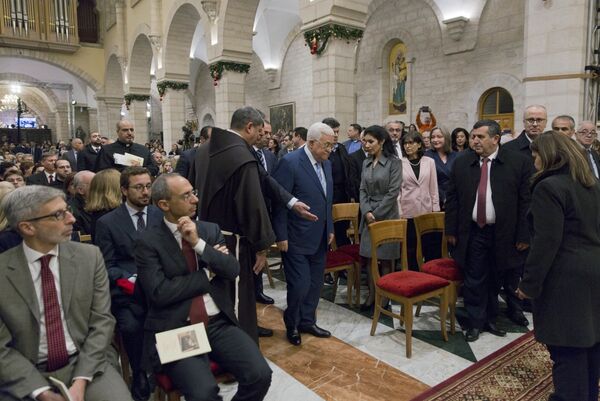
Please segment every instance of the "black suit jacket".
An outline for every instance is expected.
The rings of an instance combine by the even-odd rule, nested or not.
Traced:
[[[42,153],[42,148],[35,146],[37,147],[31,148],[29,153],[33,155],[34,164],[35,163],[37,163],[41,161]]]
[[[135,143],[129,144],[125,144],[119,141],[114,142],[103,147],[98,156],[95,167],[97,172],[106,169],[113,168],[121,172],[126,166],[114,164],[114,154],[116,153],[121,154],[128,153],[144,158],[143,167],[147,168],[152,176],[158,176],[158,168],[153,159],[149,150],[145,146]]]
[[[74,172],[78,171],[78,159],[80,156],[79,152],[78,152],[73,149],[71,149],[63,154],[61,158],[61,159],[69,161],[71,168]],[[75,155],[77,152],[77,160]]]
[[[189,149],[181,153],[175,167],[174,171],[182,176],[187,178],[189,176],[191,164],[195,157],[196,152],[198,148],[197,147]],[[192,182],[194,181],[189,181]]]
[[[348,152],[346,148],[342,143],[338,143],[336,152],[337,152],[341,161],[344,176],[343,179],[343,188],[338,188],[335,184],[337,180],[334,175],[334,203],[339,203],[340,199],[347,198],[344,202],[345,202],[353,196],[352,190],[352,186],[349,179],[349,173],[350,165],[349,156]],[[329,157],[330,162],[334,156],[334,152],[332,152]],[[335,168],[334,173],[335,175]]]
[[[366,158],[364,151],[361,149],[356,151],[349,155],[349,163],[348,176],[349,184],[351,187],[351,194],[350,198],[354,199],[355,202],[359,202],[360,198],[360,187],[362,170],[363,162]]]
[[[26,178],[26,184],[29,185],[37,185],[50,186],[44,171],[43,171],[36,173]]]
[[[501,146],[508,150],[520,153],[524,156],[529,160],[531,164],[531,168],[535,170],[534,165],[534,161],[530,147],[531,143],[527,137],[525,130],[516,138]]]
[[[489,177],[492,193],[492,200],[496,215],[496,222],[494,226],[495,238],[495,251],[496,267],[501,270],[515,268],[519,268],[523,265],[526,252],[516,250],[516,242],[530,243],[526,216],[530,203],[529,180],[533,173],[529,159],[518,153],[500,147],[497,157],[493,160]],[[472,214],[475,203],[480,176],[479,155],[474,152],[466,152],[457,158],[451,173],[449,186],[446,199],[445,220],[446,235],[458,237],[456,246],[452,251],[452,256],[464,269],[471,225],[473,224]]]
[[[126,279],[137,273],[137,269],[134,256],[134,245],[139,236],[127,209],[125,202],[117,208],[104,215],[96,222],[95,243],[102,251],[108,273],[113,303],[122,301],[124,295],[121,290],[116,284],[117,279],[125,278]],[[157,226],[163,223],[163,212],[155,206],[149,205],[147,209],[147,229]]]
[[[186,326],[193,297],[209,293],[217,306],[232,323],[237,324],[231,296],[228,289],[239,273],[239,264],[233,255],[221,253],[212,247],[217,244],[225,245],[225,241],[218,225],[206,222],[196,222],[199,237],[206,241],[206,246],[202,255],[198,255],[199,271],[189,272],[182,250],[166,224],[163,222],[157,226],[147,229],[135,243],[135,259],[138,269],[138,283],[142,288],[148,303],[148,310],[144,326],[145,331],[143,364],[148,369],[159,369],[160,363],[155,346],[155,333]],[[215,276],[209,281],[204,268],[208,268]]]
[[[91,144],[87,144],[82,151],[78,153],[77,167],[77,171],[82,171],[86,170],[96,172],[96,161],[101,149],[97,152],[95,152]]]

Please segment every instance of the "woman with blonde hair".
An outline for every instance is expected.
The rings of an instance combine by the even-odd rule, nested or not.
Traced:
[[[586,157],[576,142],[560,133],[549,131],[538,136],[531,145],[535,166],[538,171],[532,178],[532,200],[528,218],[532,235],[530,250],[517,294],[521,299],[532,298],[535,338],[547,346],[554,364],[553,369],[554,392],[549,399],[553,401],[565,400],[598,401],[598,384],[600,377],[600,267],[600,185],[593,174]]]
[[[439,198],[440,207],[443,210],[446,199],[446,194],[450,181],[450,175],[453,165],[458,153],[452,151],[452,141],[450,133],[446,128],[440,126],[432,128],[430,136],[431,148],[425,152],[425,156],[432,158],[435,162],[437,178]]]
[[[95,175],[91,182],[86,204],[85,209],[92,216],[91,227],[92,242],[95,237],[95,228],[97,220],[105,214],[121,205],[122,201],[122,195],[120,187],[120,173],[114,169],[107,169],[99,172]]]

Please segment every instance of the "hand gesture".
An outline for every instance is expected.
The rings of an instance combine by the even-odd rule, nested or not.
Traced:
[[[318,220],[317,216],[309,212],[310,208],[309,206],[304,203],[300,201],[297,201],[292,208],[292,209],[296,214],[304,219],[308,220],[313,222]]]
[[[183,239],[187,241],[193,247],[195,247],[199,240],[196,225],[189,216],[183,216],[178,221],[178,230],[181,234]]]

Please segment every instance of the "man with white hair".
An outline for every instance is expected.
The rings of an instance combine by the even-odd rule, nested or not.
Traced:
[[[278,205],[273,210],[273,226],[277,239],[277,244],[282,253],[287,286],[287,306],[284,317],[289,342],[296,346],[301,344],[301,333],[308,333],[318,337],[330,337],[330,332],[317,326],[316,321],[316,312],[322,287],[327,248],[333,239],[332,205],[333,201],[333,183],[331,163],[328,159],[335,142],[333,129],[325,123],[315,123],[308,130],[306,146],[283,157],[273,175],[276,180],[295,197],[304,200],[311,205],[311,212],[319,218],[315,221],[300,220],[292,211]]]
[[[95,173],[87,170],[83,170],[75,174],[72,184],[76,192],[76,194],[68,202],[76,221],[74,224],[74,231],[79,231],[80,234],[91,234],[91,226],[92,218],[90,213],[85,210],[86,201],[90,185]]]
[[[583,148],[591,168],[596,178],[599,178],[600,164],[600,157],[597,152],[592,149],[592,145],[597,136],[596,125],[591,121],[581,121],[575,135],[576,140]]]

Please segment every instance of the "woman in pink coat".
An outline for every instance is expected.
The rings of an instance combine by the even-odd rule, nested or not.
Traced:
[[[414,217],[431,212],[440,210],[436,168],[434,160],[428,157],[423,157],[425,149],[421,135],[417,133],[407,133],[401,140],[402,151],[405,156],[402,160],[402,179],[401,192],[399,200],[400,217],[408,219],[407,234],[407,248],[409,269],[418,270],[416,255],[416,235],[414,223]],[[425,239],[423,246],[429,248],[424,251],[424,255],[432,254],[429,250],[434,244],[430,241]]]

